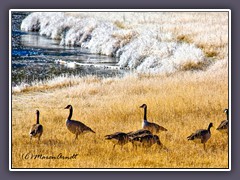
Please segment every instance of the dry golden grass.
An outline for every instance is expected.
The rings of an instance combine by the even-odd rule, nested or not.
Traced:
[[[12,168],[48,168],[228,168],[228,137],[222,134],[216,130],[217,125],[226,117],[222,110],[228,106],[228,79],[226,71],[214,72],[215,73],[206,72],[202,73],[189,71],[176,74],[168,77],[164,76],[133,75],[122,78],[100,79],[91,77],[89,81],[85,80],[79,80],[79,83],[69,86],[46,89],[40,88],[41,91],[34,89],[20,93],[16,93],[12,95]],[[113,146],[111,142],[104,140],[104,135],[118,131],[127,132],[140,129],[142,124],[143,112],[139,107],[143,103],[148,104],[148,120],[159,124],[167,128],[168,132],[163,132],[159,134],[161,142],[170,150],[166,151],[159,149],[155,146],[147,150],[143,149],[133,150],[131,144],[125,145],[122,151],[118,146],[112,151]],[[73,105],[73,119],[79,120],[92,128],[97,134],[90,133],[83,135],[74,143],[74,135],[69,132],[65,125],[65,119],[67,118],[69,111],[62,108],[69,104]],[[186,137],[197,129],[206,128],[211,121],[216,128],[212,128],[212,136],[206,145],[207,148],[206,153],[203,149],[203,145],[188,141]],[[44,130],[41,142],[38,144],[35,138],[31,144],[28,135],[30,126],[35,122],[35,110],[40,109],[40,123],[44,126]],[[22,156],[27,153],[57,156],[60,153],[66,156],[70,156],[74,154],[78,154],[77,158],[70,160],[22,159]]]

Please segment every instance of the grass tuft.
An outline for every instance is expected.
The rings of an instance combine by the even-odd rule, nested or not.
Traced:
[[[205,70],[206,68],[207,67],[205,62],[196,62],[190,61],[182,65],[180,69],[183,71],[188,71],[201,70]]]

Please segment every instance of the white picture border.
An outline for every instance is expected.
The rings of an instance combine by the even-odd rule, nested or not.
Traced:
[[[231,10],[229,9],[10,9],[9,12],[9,170],[12,171],[231,171]],[[228,94],[229,116],[229,135],[228,139],[229,145],[228,158],[228,162],[229,168],[118,168],[60,168],[12,168],[12,123],[11,125],[12,117],[12,79],[11,81],[12,65],[11,59],[12,53],[12,44],[11,40],[12,36],[12,12],[19,12],[17,11],[28,12],[81,12],[79,11],[86,12],[95,12],[93,11],[102,12],[106,11],[111,12],[119,12],[123,11],[128,12],[183,12],[228,12],[229,21],[228,28]]]

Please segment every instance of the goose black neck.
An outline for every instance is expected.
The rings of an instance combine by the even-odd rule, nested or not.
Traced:
[[[147,120],[147,106],[145,106],[144,109],[144,120]]]
[[[36,124],[39,124],[39,113],[37,113],[37,117]]]
[[[212,126],[210,124],[208,127],[208,128],[209,133]]]
[[[73,111],[73,108],[71,106],[69,110],[70,112],[69,113],[68,120],[71,120],[72,115]]]
[[[226,111],[227,121],[229,118],[228,108]]]

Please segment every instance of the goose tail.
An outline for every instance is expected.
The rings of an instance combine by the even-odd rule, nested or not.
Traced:
[[[93,131],[90,127],[89,130],[89,131],[93,133],[97,133],[94,131]]]
[[[161,126],[160,125],[160,130],[163,131],[169,131],[167,129]]]

